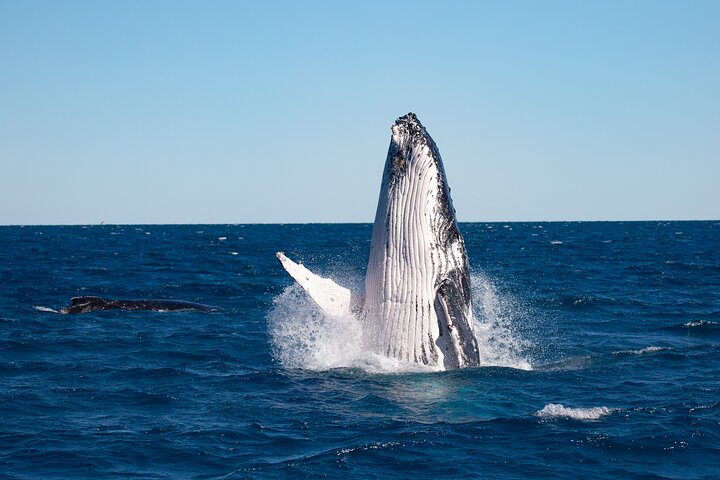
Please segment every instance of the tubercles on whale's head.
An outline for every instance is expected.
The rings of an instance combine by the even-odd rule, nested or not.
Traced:
[[[393,180],[397,177],[404,176],[410,164],[419,156],[426,156],[437,149],[427,132],[414,113],[411,112],[403,116],[399,117],[391,127],[392,135],[386,166],[389,170],[390,177],[387,178]]]
[[[426,144],[429,137],[426,130],[417,117],[415,113],[411,112],[403,116],[399,117],[391,128],[392,132],[392,140],[399,145],[404,144],[421,142]]]
[[[436,190],[438,197],[443,197],[441,201],[449,204],[449,190],[446,185],[445,173],[440,154],[437,146],[414,112],[410,112],[398,118],[391,127],[392,135],[386,163],[386,171],[383,184],[391,188],[405,177],[408,172],[417,180],[429,175],[437,179],[435,186],[430,188]]]
[[[79,297],[71,297],[71,305],[60,310],[61,313],[71,313],[69,314],[85,313],[100,310],[106,306],[107,302],[106,300],[100,297],[92,296],[83,296]]]

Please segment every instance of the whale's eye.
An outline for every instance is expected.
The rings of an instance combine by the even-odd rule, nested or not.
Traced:
[[[400,153],[397,153],[393,158],[393,168],[395,171],[399,171],[405,169],[406,165],[406,161]]]

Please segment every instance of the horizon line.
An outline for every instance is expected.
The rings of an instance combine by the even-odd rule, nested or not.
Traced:
[[[226,225],[230,226],[249,225],[373,225],[374,222],[341,221],[337,222],[295,222],[240,222],[198,223],[194,222],[174,223],[110,223],[106,222],[92,223],[37,223],[15,224],[0,224],[0,227],[38,227],[103,226],[207,226]],[[484,221],[480,220],[468,221],[458,221],[457,224],[474,224],[478,223],[489,224],[510,224],[533,223],[636,223],[659,222],[720,222],[720,218],[708,218],[704,219],[635,219],[613,220],[604,219],[584,220],[516,220],[506,221],[500,220]]]

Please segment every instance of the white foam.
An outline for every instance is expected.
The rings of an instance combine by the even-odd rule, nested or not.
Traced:
[[[650,353],[654,353],[659,351],[670,350],[670,347],[649,346],[644,348],[636,350],[625,350],[614,352],[613,351],[613,355],[641,355]]]
[[[353,315],[339,316],[325,316],[298,284],[292,284],[274,299],[273,306],[267,317],[274,358],[282,367],[321,371],[336,368],[356,368],[371,373],[436,372],[437,368],[391,359],[375,353],[362,344],[362,326],[360,320]],[[518,317],[514,302],[498,294],[491,282],[484,277],[475,275],[472,279],[472,294],[476,319],[474,326],[483,366],[497,366],[531,370],[533,366],[522,356],[522,352],[528,345],[511,327]],[[342,285],[358,285],[361,281],[354,278],[336,279]]]
[[[563,242],[558,240],[554,240],[550,242],[553,245],[558,245],[563,244]]]
[[[345,455],[360,451],[378,450],[380,449],[389,448],[402,445],[398,442],[388,442],[384,443],[373,443],[357,447],[352,447],[344,448],[338,451],[337,455]]]
[[[670,349],[667,347],[650,346],[639,350],[633,351],[630,352],[636,354],[641,355],[647,353],[652,353]]]
[[[698,321],[693,321],[683,324],[684,327],[688,327],[688,328],[704,326],[718,325],[718,322],[711,321],[705,320],[700,320]]]
[[[428,371],[429,369],[420,365],[408,364],[380,356],[363,348],[362,341],[362,328],[359,320],[352,315],[331,317],[323,315],[298,284],[293,284],[274,300],[274,306],[268,315],[270,334],[273,345],[273,353],[277,361],[285,368],[295,368],[311,370],[326,370],[336,368],[358,368],[372,373],[393,372]]]
[[[597,420],[604,416],[608,415],[614,411],[614,410],[604,406],[600,407],[586,408],[574,408],[566,407],[561,404],[556,404],[550,403],[540,410],[535,412],[535,416],[546,418],[567,418],[577,420]]]

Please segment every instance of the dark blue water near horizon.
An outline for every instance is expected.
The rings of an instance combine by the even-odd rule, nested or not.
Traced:
[[[276,262],[274,252],[281,250],[318,272],[360,286],[369,251],[371,225],[129,225],[0,227],[0,479],[97,478],[471,478],[708,479],[720,477],[720,221],[697,222],[461,223],[471,263],[478,334],[487,367],[445,372],[414,371],[369,356],[353,343],[353,325],[335,325],[322,318]],[[98,312],[81,315],[62,315],[42,310],[62,308],[74,295],[188,300],[222,307],[221,312]]]

